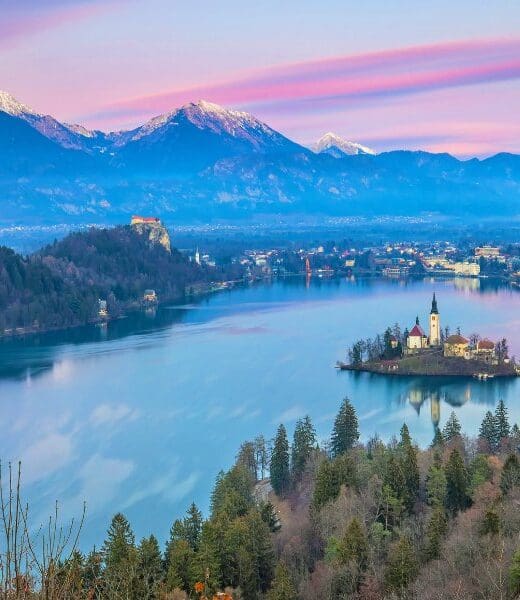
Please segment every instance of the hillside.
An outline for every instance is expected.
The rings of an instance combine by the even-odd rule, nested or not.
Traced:
[[[462,161],[450,155],[399,150],[377,154],[362,145],[329,136],[313,152],[294,142],[248,113],[229,110],[205,101],[189,104],[154,118],[133,130],[108,133],[87,130],[79,125],[64,124],[49,116],[39,114],[4,93],[0,98],[0,196],[3,222],[42,220],[47,223],[78,222],[118,222],[135,212],[151,212],[164,218],[178,221],[238,219],[243,220],[259,219],[271,215],[299,216],[304,215],[351,216],[389,215],[404,216],[442,213],[447,216],[497,216],[518,216],[520,201],[520,158],[516,155],[503,153],[487,159]]]
[[[7,248],[0,248],[0,334],[20,328],[32,331],[63,328],[85,324],[97,320],[98,299],[107,299],[110,316],[115,317],[125,310],[139,306],[144,290],[150,288],[156,290],[160,301],[182,298],[191,286],[200,285],[223,278],[226,274],[218,270],[200,266],[190,262],[174,248],[169,251],[158,242],[151,241],[148,235],[129,226],[120,226],[110,229],[91,229],[86,232],[74,233],[28,257],[24,257]]]
[[[406,423],[402,426],[398,437],[385,444],[376,436],[361,444],[358,419],[352,403],[345,398],[337,414],[331,434],[320,449],[312,421],[307,416],[296,422],[291,444],[284,425],[279,425],[271,447],[261,435],[241,445],[234,466],[218,475],[213,489],[209,515],[205,518],[193,502],[184,516],[173,521],[165,548],[152,533],[137,543],[129,521],[119,512],[112,519],[105,538],[87,555],[67,550],[37,549],[35,556],[41,561],[55,558],[59,568],[36,571],[35,590],[48,587],[55,591],[51,598],[109,598],[179,600],[214,598],[224,600],[453,600],[476,598],[499,600],[518,598],[520,591],[520,521],[518,513],[520,494],[519,427],[510,424],[507,408],[502,401],[484,417],[477,438],[466,438],[454,412],[441,430],[437,428],[430,448],[420,449],[413,443]],[[7,510],[21,510],[17,495],[4,492]],[[24,545],[20,556],[30,555]]]

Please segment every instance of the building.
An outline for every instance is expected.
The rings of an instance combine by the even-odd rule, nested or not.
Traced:
[[[107,302],[106,300],[99,299],[98,302],[98,316],[101,318],[106,318],[108,317],[108,313]]]
[[[420,318],[416,317],[416,322],[414,326],[408,335],[407,340],[407,346],[408,350],[415,350],[424,349],[428,347],[428,339],[425,333],[421,327],[419,323],[419,319]]]
[[[157,301],[157,296],[155,290],[151,289],[146,289],[144,292],[143,297],[143,301],[145,302],[152,303],[156,303]]]
[[[431,310],[430,315],[429,345],[435,347],[440,346],[440,319],[435,293],[433,295]]]
[[[444,343],[444,357],[464,357],[468,355],[469,347],[469,341],[460,334],[456,334],[448,336]]]
[[[429,335],[428,337],[419,324],[419,319],[417,316],[415,325],[409,333],[406,342],[407,351],[414,351],[427,348],[440,346],[441,341],[440,338],[440,317],[436,297],[434,292],[433,296],[429,320]]]
[[[475,257],[494,258],[498,258],[500,255],[500,248],[491,246],[484,246],[475,248]]]
[[[197,265],[201,265],[201,260],[200,253],[198,247],[196,248],[195,257],[195,262]]]
[[[476,262],[462,261],[464,262],[454,262],[453,267],[454,272],[458,275],[474,277],[480,275],[480,264]]]
[[[133,215],[131,219],[131,225],[148,224],[160,224],[160,219],[156,217],[145,217],[137,215]]]

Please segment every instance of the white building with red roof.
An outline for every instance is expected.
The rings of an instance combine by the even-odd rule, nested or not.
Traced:
[[[409,333],[406,341],[408,350],[416,350],[428,348],[428,338],[424,331],[421,327],[419,323],[419,319],[417,316],[416,321],[414,326]]]

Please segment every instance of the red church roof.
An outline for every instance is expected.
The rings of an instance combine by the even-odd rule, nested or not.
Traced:
[[[419,324],[415,324],[411,331],[409,333],[409,337],[427,337],[423,330],[422,329]]]

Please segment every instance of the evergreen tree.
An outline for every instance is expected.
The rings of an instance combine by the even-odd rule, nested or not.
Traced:
[[[225,474],[219,474],[212,494],[211,503],[211,507],[212,517],[218,514],[225,513],[230,519],[247,513],[254,503],[252,492],[254,482],[248,469],[238,463],[230,471]]]
[[[343,455],[336,459],[332,460],[325,460],[319,465],[315,479],[315,486],[312,504],[314,508],[318,509],[328,502],[337,498],[342,485],[356,487],[358,482],[356,463],[349,455]]]
[[[188,509],[187,514],[183,522],[186,542],[196,551],[199,546],[202,529],[203,519],[201,511],[197,507],[193,501]]]
[[[427,534],[426,558],[430,560],[440,558],[441,541],[447,532],[447,520],[444,510],[441,506],[437,505],[434,509],[428,522],[426,536]]]
[[[406,478],[402,466],[401,462],[396,459],[395,452],[390,452],[387,463],[384,482],[387,485],[392,489],[396,497],[406,506],[408,506],[408,491]]]
[[[159,586],[163,579],[163,567],[161,553],[157,539],[152,534],[149,538],[145,538],[141,541],[137,550],[137,587],[136,591],[140,599],[152,600],[158,597]]]
[[[273,447],[270,464],[270,479],[273,490],[279,497],[283,497],[289,489],[290,481],[289,454],[289,447],[286,430],[283,424],[278,427]]]
[[[435,429],[434,437],[431,444],[430,448],[442,448],[444,445],[444,440],[443,435],[439,428],[437,426]]]
[[[499,442],[503,439],[508,438],[511,432],[508,416],[508,411],[503,400],[501,399],[498,404],[495,410],[495,419],[496,425],[497,435]]]
[[[137,551],[135,547],[135,537],[127,520],[121,513],[117,513],[113,518],[107,533],[107,537],[104,543],[102,551],[105,566],[104,577],[108,589],[118,589],[123,597],[132,597],[132,591],[136,586],[137,564]]]
[[[489,464],[487,456],[479,454],[471,461],[469,469],[470,483],[470,491],[472,495],[478,487],[485,482],[491,480],[492,476],[492,470]]]
[[[498,535],[501,529],[501,525],[500,518],[496,511],[492,507],[486,511],[483,520],[480,526],[480,535]]]
[[[498,448],[499,444],[499,433],[497,427],[497,422],[493,414],[489,411],[487,411],[479,429],[479,436],[486,444],[491,452],[496,452]]]
[[[169,591],[176,589],[180,589],[190,594],[196,579],[194,572],[195,570],[195,553],[186,540],[182,539],[177,539],[171,543],[168,549],[168,555],[167,559],[168,567],[166,575],[166,584]]]
[[[461,436],[461,425],[454,411],[452,411],[445,425],[442,433],[444,439],[448,442],[452,441],[457,438]]]
[[[398,542],[394,545],[389,554],[389,558],[385,570],[384,577],[385,587],[388,592],[402,593],[407,586],[416,578],[419,570],[419,566],[414,549],[408,537],[401,537]]]
[[[446,500],[446,492],[447,484],[445,472],[438,454],[436,454],[434,461],[428,471],[426,478],[426,490],[428,502],[432,507],[443,507]]]
[[[116,568],[131,558],[135,549],[135,539],[129,523],[123,514],[117,513],[113,518],[107,533],[107,536],[102,549],[106,570]]]
[[[520,486],[520,463],[516,455],[517,454],[510,454],[507,458],[504,464],[501,475],[500,488],[504,496],[508,494],[514,487]]]
[[[278,563],[275,572],[275,576],[270,590],[267,595],[267,600],[298,600],[299,597],[297,591],[287,568],[283,563]]]
[[[241,465],[245,467],[250,473],[252,478],[256,483],[257,479],[257,470],[256,453],[255,446],[253,442],[243,442],[240,447],[239,452],[236,458],[236,463]]]
[[[103,586],[103,554],[94,548],[88,555],[85,561],[83,571],[83,586],[88,595],[93,598],[97,598]]]
[[[408,427],[405,423],[401,429],[400,453],[401,457],[400,460],[405,480],[406,493],[404,501],[408,511],[412,510],[419,493],[420,479],[417,457],[417,449],[413,446]]]
[[[297,421],[295,428],[291,453],[291,463],[293,480],[298,481],[304,472],[305,466],[312,453],[316,445],[316,433],[309,416],[305,416],[304,418]]]
[[[260,514],[263,520],[268,526],[271,532],[275,532],[279,530],[281,526],[278,516],[276,514],[274,507],[272,503],[268,501],[260,503],[259,508]]]
[[[349,523],[342,538],[340,539],[337,550],[337,557],[340,563],[345,565],[351,562],[355,562],[360,571],[365,569],[367,565],[368,555],[368,544],[366,535],[359,519],[353,518]]]
[[[509,571],[509,584],[512,598],[517,598],[520,594],[520,549],[514,553]]]
[[[359,438],[358,419],[354,408],[347,397],[345,398],[336,417],[334,424],[331,440],[331,452],[333,457],[337,457],[351,449],[355,445]]]
[[[447,486],[446,495],[446,509],[455,514],[460,510],[463,510],[469,506],[471,502],[468,492],[468,474],[462,457],[458,449],[453,449],[450,455],[445,469]]]

